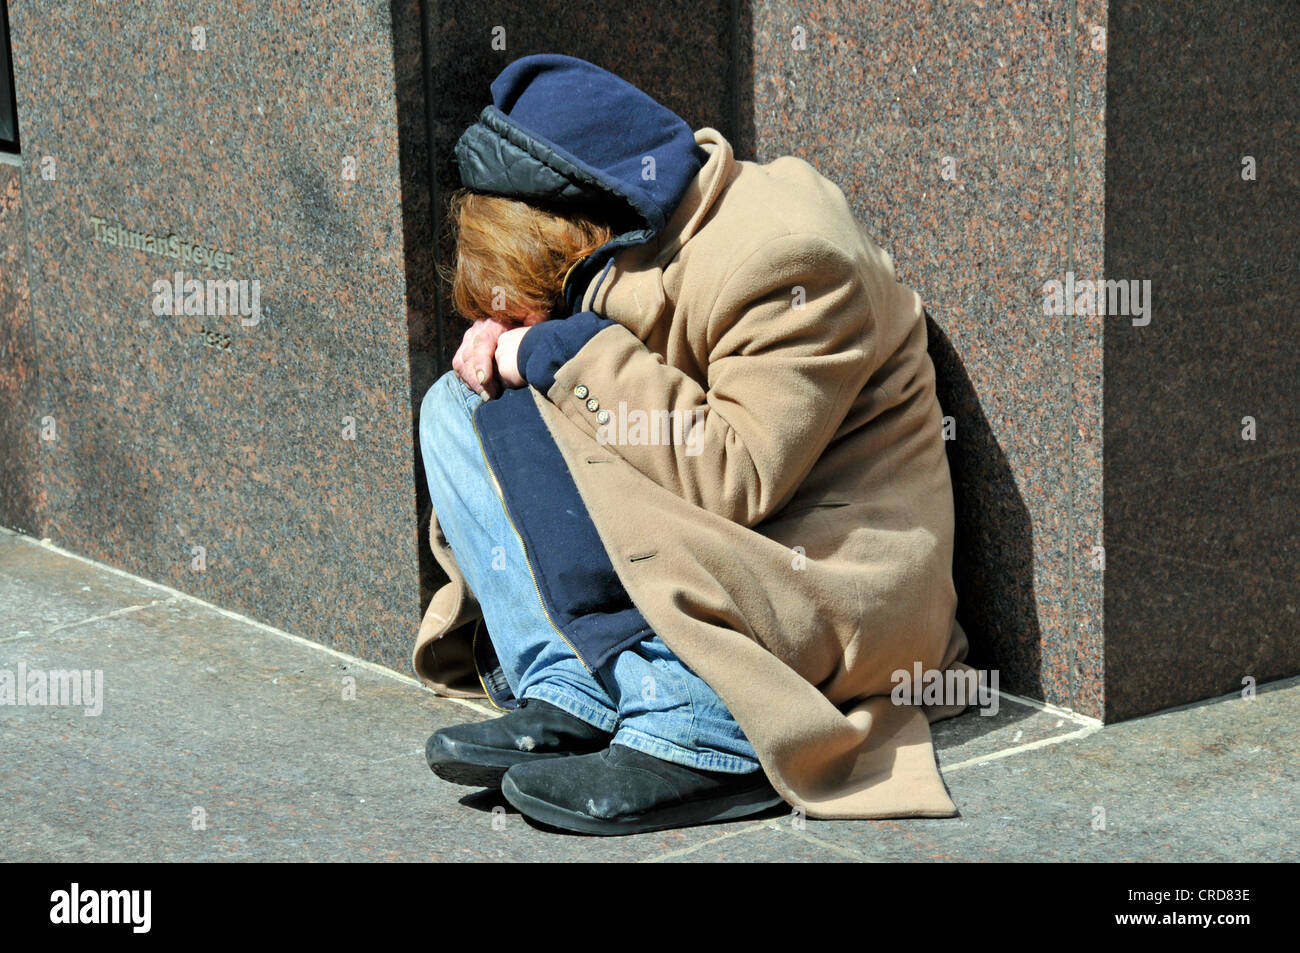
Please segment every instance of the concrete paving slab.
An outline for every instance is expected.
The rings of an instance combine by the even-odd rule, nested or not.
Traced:
[[[131,611],[136,607],[168,598],[168,594],[142,580],[85,562],[78,562],[7,528],[0,527],[0,641],[49,633],[62,625],[113,612]]]
[[[791,811],[785,810],[777,817],[728,825],[727,829],[696,846],[654,858],[650,862],[661,863],[679,862],[712,863],[757,862],[764,863],[840,863],[862,859],[854,854],[796,831]]]
[[[53,634],[0,643],[0,668],[32,672],[79,671],[102,673],[102,705],[96,715],[82,706],[0,706],[0,729],[6,738],[5,803],[0,810],[0,858],[4,860],[544,860],[568,858],[634,860],[685,849],[717,835],[708,826],[616,839],[569,837],[534,827],[498,795],[439,781],[424,764],[423,741],[438,727],[496,715],[481,706],[442,699],[405,679],[277,635],[187,599],[153,605],[127,615],[66,624]],[[80,575],[84,565],[67,559],[66,572]],[[47,559],[37,561],[41,579],[51,572]]]
[[[1300,787],[1295,753],[1300,746],[1300,678],[1266,685],[1252,701],[1231,697],[1112,725],[1087,736],[946,772],[945,780],[962,816],[944,820],[808,822],[807,832],[851,847],[873,860],[1110,861],[1141,862],[1198,861],[1294,861],[1300,858]]]
[[[1005,752],[1050,743],[1055,739],[1086,734],[1100,728],[1100,722],[1013,696],[1001,695],[994,713],[986,715],[973,708],[961,716],[934,723],[931,727],[937,759],[941,769],[946,770],[1002,756]]]
[[[936,750],[960,818],[796,823],[788,807],[742,821],[614,839],[564,835],[534,826],[495,793],[444,783],[429,772],[422,756],[426,735],[441,726],[497,715],[483,704],[439,698],[408,678],[8,533],[0,535],[0,669],[32,673],[89,672],[89,693],[75,705],[0,705],[5,800],[0,805],[0,860],[221,860],[630,861],[1220,860],[1297,859],[1296,751],[1300,733],[1300,678],[1263,686],[1253,701],[1234,697],[1111,726],[1004,696],[996,716],[966,715],[935,724]]]

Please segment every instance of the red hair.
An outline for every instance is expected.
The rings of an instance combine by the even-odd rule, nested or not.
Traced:
[[[613,232],[607,224],[581,214],[554,212],[536,203],[461,189],[455,190],[449,197],[447,221],[455,246],[455,267],[438,269],[450,286],[453,307],[470,322],[484,317],[515,326],[547,319],[563,301],[563,284],[570,268],[609,240]]]

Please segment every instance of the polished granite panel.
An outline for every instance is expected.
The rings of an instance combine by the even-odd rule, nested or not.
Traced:
[[[8,155],[0,157],[0,524],[32,532],[41,523],[45,502],[40,476],[42,445],[40,437],[38,364],[31,318],[26,255],[26,237],[22,211],[22,189],[19,166],[8,163]]]
[[[1114,720],[1239,688],[1247,676],[1259,681],[1300,670],[1300,585],[1296,571],[1300,525],[1300,424],[1294,298],[1290,288],[1300,268],[1300,71],[1300,7],[1285,2],[1141,4],[1126,0],[1110,4],[1105,251],[1110,275],[1151,280],[1155,305],[1148,326],[1110,318],[1105,341],[1105,459],[1107,720]],[[1256,178],[1242,179],[1244,156],[1255,158]],[[1255,440],[1243,439],[1244,417],[1255,418]]]
[[[1068,271],[1097,272],[1101,267],[1099,242],[1075,240],[1082,227],[1100,228],[1105,55],[1087,49],[1089,20],[1105,20],[1104,7],[1085,3],[1071,25],[1067,5],[1024,2],[994,5],[941,2],[905,14],[888,4],[775,3],[754,7],[755,138],[760,161],[791,152],[807,159],[844,189],[855,210],[927,305],[941,404],[957,421],[957,439],[948,446],[958,512],[958,614],[972,640],[975,663],[1000,669],[1003,687],[1094,715],[1101,714],[1102,644],[1099,579],[1083,576],[1091,542],[1100,538],[1100,326],[1043,314],[1041,286]],[[1071,175],[1070,146],[1080,161]],[[1085,205],[1073,231],[1071,213]]]
[[[403,176],[395,68],[410,83],[409,37],[419,37],[418,8],[403,4],[397,27],[384,4],[267,2],[222,10],[193,1],[168,3],[11,3],[17,98],[24,145],[22,180],[36,353],[40,355],[41,415],[52,416],[59,436],[44,448],[46,504],[32,530],[66,547],[315,640],[405,669],[419,610],[403,222]],[[155,314],[154,282],[169,282],[178,271],[188,278],[248,280],[245,313]],[[234,261],[184,261],[102,240],[114,226],[220,250]],[[55,162],[56,177],[41,177],[47,159]]]
[[[1001,669],[1002,688],[1114,720],[1300,669],[1295,622],[1296,432],[1294,333],[1285,285],[1298,274],[1296,5],[1022,0],[996,5],[940,0],[905,12],[878,2],[834,3],[428,3],[245,6],[214,20],[202,4],[11,4],[24,165],[0,173],[0,521],[295,632],[404,670],[419,612],[442,578],[427,549],[428,499],[414,428],[422,395],[448,363],[463,329],[439,291],[434,262],[448,255],[439,205],[458,181],[451,149],[489,97],[488,84],[510,60],[535,51],[579,55],[623,75],[698,126],[719,127],[745,160],[800,154],[836,182],[926,305],[942,406],[958,423],[949,451],[958,509],[957,585],[974,664]],[[150,313],[151,284],[174,274],[173,260],[96,241],[92,218],[233,253],[232,271],[186,266],[186,276],[260,280],[261,321]],[[1146,328],[1119,317],[1043,314],[1044,281],[1101,276],[1153,279],[1157,311]],[[1241,155],[1257,157],[1258,181],[1240,181]],[[1258,440],[1240,440],[1243,415],[1257,418]],[[53,419],[57,440],[38,440],[43,416]]]
[[[1105,674],[1104,572],[1098,559],[1104,545],[1103,427],[1104,423],[1104,316],[1083,314],[1071,317],[1072,362],[1070,435],[1071,473],[1071,573],[1069,580],[1072,627],[1063,647],[1070,654],[1079,696],[1078,709],[1097,717],[1102,712]],[[1069,222],[1071,271],[1084,275],[1104,272],[1106,55],[1105,41],[1108,25],[1106,0],[1078,0],[1075,11],[1070,137],[1073,181]]]
[[[1300,599],[1293,575],[1258,576],[1235,565],[1218,563],[1195,552],[1164,552],[1117,543],[1108,546],[1107,633],[1107,675],[1108,721],[1118,721],[1143,713],[1145,707],[1166,708],[1183,702],[1239,692],[1293,673],[1296,668],[1296,634],[1300,627]]]

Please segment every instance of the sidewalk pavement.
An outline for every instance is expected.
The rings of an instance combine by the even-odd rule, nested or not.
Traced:
[[[1103,728],[1095,721],[1003,694],[995,717],[969,713],[934,726],[936,752],[959,818],[802,822],[786,807],[742,821],[627,837],[597,838],[555,833],[532,825],[497,794],[442,782],[427,769],[423,754],[425,737],[441,726],[496,716],[486,705],[437,697],[408,677],[321,647],[158,585],[0,527],[0,671],[103,670],[103,712],[90,716],[80,708],[0,705],[0,861],[914,861],[1235,861],[1300,859],[1296,753],[1300,745],[1300,677],[1262,685],[1252,700],[1234,695]],[[355,698],[345,698],[346,677],[355,678]]]

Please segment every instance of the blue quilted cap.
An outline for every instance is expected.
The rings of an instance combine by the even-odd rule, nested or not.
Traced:
[[[558,53],[523,56],[508,65],[491,84],[493,100],[459,139],[455,151],[463,186],[476,190],[597,214],[623,230],[603,250],[643,242],[659,233],[707,158],[683,119],[625,80],[585,60]]]

